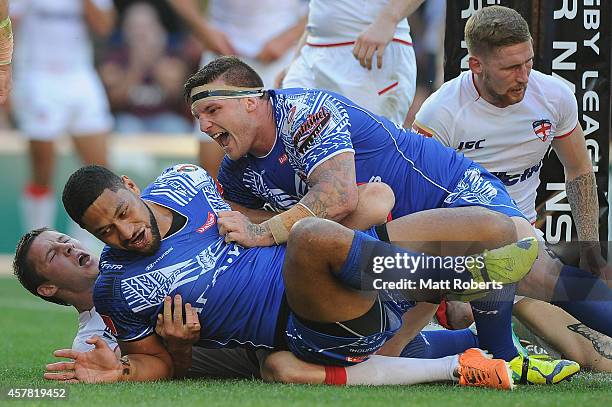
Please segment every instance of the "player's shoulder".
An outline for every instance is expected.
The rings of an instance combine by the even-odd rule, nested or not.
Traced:
[[[528,87],[527,86],[528,91],[534,92],[548,101],[554,102],[559,100],[559,98],[574,98],[572,91],[568,85],[561,79],[557,77],[543,73],[532,68],[529,78]]]
[[[422,110],[456,112],[459,107],[465,104],[467,100],[475,99],[479,96],[473,86],[471,72],[467,71],[462,73],[458,76],[442,84],[440,88],[430,95],[423,104],[419,112]]]
[[[188,163],[183,163],[181,164],[177,164],[167,168],[158,176],[152,185],[166,185],[177,179],[182,179],[188,184],[197,187],[205,183],[212,183],[214,182],[211,176],[202,168],[194,164]]]

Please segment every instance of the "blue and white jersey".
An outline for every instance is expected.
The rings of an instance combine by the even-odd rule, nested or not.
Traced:
[[[94,288],[94,302],[103,319],[120,341],[138,340],[154,333],[157,315],[162,312],[164,297],[180,294],[184,303],[189,303],[198,311],[201,328],[201,339],[198,345],[206,347],[230,347],[242,344],[265,347],[273,347],[277,317],[284,291],[281,271],[285,250],[284,246],[248,249],[235,244],[226,244],[216,225],[218,212],[230,209],[218,193],[214,180],[202,169],[190,163],[169,168],[143,191],[142,199],[168,208],[184,216],[187,221],[181,230],[162,240],[159,250],[152,257],[106,247],[101,255],[100,274]]]
[[[456,185],[473,162],[436,141],[428,139],[402,128],[385,118],[374,114],[356,105],[345,97],[329,92],[312,89],[296,88],[270,91],[276,124],[277,137],[275,145],[265,157],[246,156],[236,161],[225,158],[220,171],[219,179],[224,189],[224,198],[250,208],[260,208],[268,205],[270,209],[283,210],[292,206],[304,196],[308,190],[306,180],[319,165],[336,155],[346,152],[355,153],[356,183],[384,182],[390,185],[395,192],[396,202],[391,216],[396,217],[428,209],[448,206],[445,200],[455,189]]]

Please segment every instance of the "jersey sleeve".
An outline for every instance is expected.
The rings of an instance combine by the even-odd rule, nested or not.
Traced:
[[[300,120],[292,134],[292,149],[307,177],[322,163],[344,152],[354,152],[351,136],[351,124],[349,115],[345,108],[332,96],[321,93],[320,97],[306,115]]]
[[[570,88],[564,84],[558,85],[559,95],[558,99],[554,101],[558,115],[555,133],[555,138],[559,139],[569,135],[576,127],[578,123],[578,108],[576,99]]]
[[[154,328],[150,322],[141,318],[129,308],[127,301],[119,295],[120,287],[113,287],[119,284],[116,279],[108,278],[102,280],[98,280],[94,289],[94,304],[96,309],[105,325],[118,340],[125,341],[133,341],[142,339],[154,333]]]
[[[434,93],[425,101],[417,113],[412,128],[413,131],[419,134],[436,139],[446,146],[452,146],[452,138],[449,129],[452,118],[448,113],[445,107],[441,106],[438,102],[438,94]]]
[[[223,198],[229,201],[234,202],[247,208],[254,209],[258,209],[264,206],[265,202],[253,194],[246,186],[243,176],[245,171],[246,165],[242,160],[237,161],[233,161],[226,157],[222,162],[218,177],[219,183],[223,192]]]

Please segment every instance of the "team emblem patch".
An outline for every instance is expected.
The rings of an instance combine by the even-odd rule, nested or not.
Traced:
[[[208,214],[206,222],[200,227],[195,231],[198,233],[203,233],[211,227],[216,223],[216,219],[215,215],[211,212],[208,212]]]
[[[115,326],[112,320],[109,316],[100,314],[101,317],[103,321],[106,326],[115,337],[117,336],[117,331]]]
[[[175,170],[178,172],[194,172],[198,170],[199,169],[196,165],[190,164],[185,164],[183,165],[182,165]]]
[[[317,112],[308,116],[305,122],[297,130],[293,138],[293,142],[299,153],[303,154],[313,145],[315,140],[323,131],[329,123],[331,117],[331,113],[323,107]]]
[[[543,119],[532,122],[532,126],[535,133],[542,142],[546,142],[551,133],[552,125],[549,119]]]

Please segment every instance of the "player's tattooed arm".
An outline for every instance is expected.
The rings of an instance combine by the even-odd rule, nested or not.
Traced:
[[[358,201],[358,193],[356,182],[354,154],[350,152],[346,152],[338,155],[320,164],[312,173],[308,179],[309,191],[300,202],[314,213],[318,217],[339,221],[356,209]]]
[[[579,241],[599,241],[598,230],[598,222],[599,206],[598,202],[596,180],[593,171],[579,176],[570,180],[566,181],[566,192],[576,224]]]

